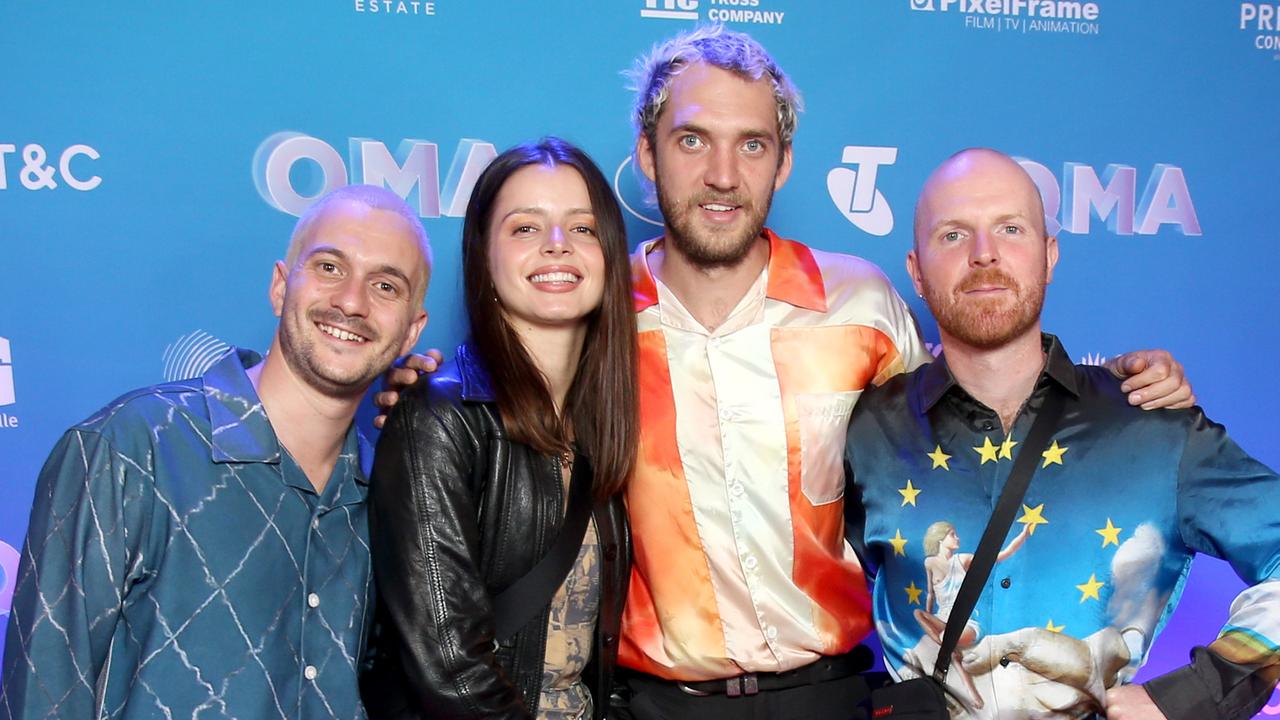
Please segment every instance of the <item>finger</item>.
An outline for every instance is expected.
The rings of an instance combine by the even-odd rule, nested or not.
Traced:
[[[434,360],[437,365],[443,363],[444,359],[442,353],[439,349],[432,348],[427,351],[426,355],[430,358]]]
[[[399,401],[399,393],[391,390],[375,393],[373,399],[374,405],[381,410],[386,411],[393,407]]]
[[[1149,364],[1145,355],[1137,352],[1131,352],[1114,358],[1106,363],[1106,367],[1119,379],[1124,380],[1147,369]]]
[[[419,370],[408,368],[394,368],[389,370],[384,377],[384,384],[388,387],[398,390],[413,385],[417,380],[419,376]]]
[[[1183,383],[1161,396],[1153,392],[1142,391],[1142,395],[1151,398],[1141,403],[1142,410],[1167,409],[1179,409],[1191,406],[1194,402],[1194,395],[1189,385]]]
[[[1140,391],[1156,383],[1172,378],[1180,384],[1182,378],[1181,367],[1176,368],[1176,373],[1174,366],[1164,363],[1150,363],[1141,371],[1127,377],[1121,385],[1122,391],[1127,392]],[[1151,395],[1146,399],[1153,399],[1156,395]]]
[[[373,419],[372,423],[375,429],[382,429],[385,423],[387,416],[385,415],[378,415]]]
[[[415,371],[426,372],[434,370],[436,360],[426,355],[414,353],[406,356],[399,360],[396,364],[396,369],[392,370],[393,373],[398,373],[402,370],[407,369],[411,369]]]

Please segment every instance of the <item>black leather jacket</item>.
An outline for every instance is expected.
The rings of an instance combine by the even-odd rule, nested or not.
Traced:
[[[373,642],[361,678],[362,697],[371,718],[532,718],[536,715],[543,670],[549,609],[545,608],[511,638],[495,645],[491,598],[529,571],[552,545],[563,518],[564,496],[558,460],[506,439],[488,376],[470,348],[464,344],[453,361],[407,390],[391,413],[377,447],[370,496],[372,555],[378,598]],[[582,678],[593,697],[596,719],[605,714],[617,652],[618,631],[628,578],[631,548],[621,496],[593,507],[601,554],[601,594],[592,658]]]

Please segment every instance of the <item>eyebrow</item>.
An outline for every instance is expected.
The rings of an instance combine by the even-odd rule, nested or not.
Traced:
[[[773,139],[776,134],[771,131],[758,128],[746,128],[738,133],[738,139]],[[673,127],[671,132],[676,133],[682,131],[705,135],[713,134],[711,130],[694,122],[685,122]]]
[[[503,215],[501,220],[505,220],[515,215],[528,214],[544,216],[549,215],[545,209],[537,207],[525,207],[523,208],[516,208]],[[594,211],[590,208],[571,208],[566,211],[565,215],[590,215],[594,216]]]
[[[388,264],[383,264],[373,269],[373,274],[382,274],[389,275],[398,279],[410,287],[413,287],[413,282],[402,270],[395,266]],[[348,255],[336,247],[325,245],[314,247],[307,257],[309,259],[319,255],[329,255],[341,260],[349,260]]]

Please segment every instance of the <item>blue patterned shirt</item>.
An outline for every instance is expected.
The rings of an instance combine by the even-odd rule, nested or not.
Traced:
[[[324,491],[320,495],[281,446],[243,369],[259,362],[255,353],[228,353],[203,377],[130,392],[64,435],[41,472],[15,590],[4,656],[0,718],[364,718],[357,690],[356,665],[368,621],[371,590],[366,504],[367,482],[360,458],[371,458],[353,425]]]
[[[1236,600],[1219,638],[1188,667],[1147,683],[1148,691],[1169,717],[1246,717],[1267,700],[1280,660],[1280,521],[1268,499],[1280,496],[1280,477],[1245,453],[1199,410],[1144,412],[1128,405],[1116,379],[1105,368],[1073,365],[1055,337],[1045,336],[1046,366],[1033,393],[1006,435],[997,414],[957,385],[944,358],[864,394],[850,424],[846,459],[861,503],[847,502],[850,539],[874,576],[874,614],[890,670],[902,679],[931,673],[949,609],[1031,423],[1048,393],[1063,393],[1066,406],[1057,430],[1035,465],[1035,473],[955,655],[947,680],[955,718],[1079,717],[1100,711],[1106,688],[1131,679],[1178,600],[1194,553],[1203,552],[1225,559],[1250,586]]]

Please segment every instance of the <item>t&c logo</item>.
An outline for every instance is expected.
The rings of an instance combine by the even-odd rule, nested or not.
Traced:
[[[103,179],[98,174],[85,176],[84,160],[76,160],[81,157],[95,161],[100,158],[100,153],[92,147],[82,144],[75,144],[67,147],[59,154],[56,164],[52,160],[52,153],[40,144],[30,143],[22,146],[20,153],[22,168],[17,170],[17,177],[22,187],[29,190],[55,189],[59,187],[59,176],[62,184],[79,191],[89,191],[98,187]],[[7,190],[9,185],[9,169],[6,156],[19,151],[17,145],[10,143],[0,143],[0,190]]]
[[[830,170],[827,176],[827,187],[830,198],[842,215],[851,223],[865,232],[878,236],[886,236],[892,231],[894,224],[892,209],[884,196],[875,186],[879,167],[892,165],[896,162],[898,147],[846,146],[843,150],[841,161],[843,165]],[[843,167],[850,164],[856,167]]]

